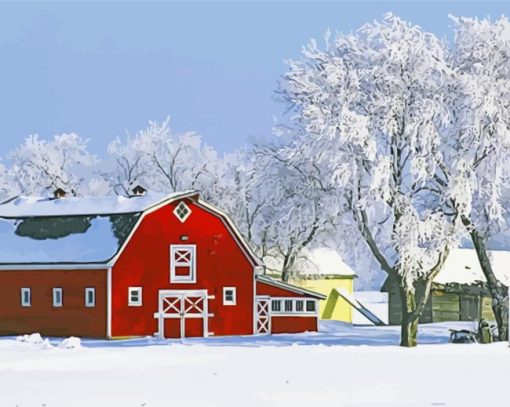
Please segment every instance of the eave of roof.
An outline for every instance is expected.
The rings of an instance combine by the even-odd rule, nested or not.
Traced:
[[[300,294],[305,295],[316,298],[321,300],[325,300],[328,296],[309,290],[305,289],[280,281],[275,280],[269,277],[261,275],[256,275],[256,280],[260,281],[261,283],[265,283],[272,286],[283,289]]]

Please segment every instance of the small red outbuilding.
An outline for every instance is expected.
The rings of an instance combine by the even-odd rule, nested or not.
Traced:
[[[314,331],[318,330],[318,303],[324,296],[263,276],[263,265],[250,249],[228,217],[223,212],[201,200],[196,192],[175,193],[167,196],[141,192],[131,197],[57,198],[51,199],[20,197],[0,205],[0,335],[7,335],[39,332],[44,335],[115,338],[154,335],[167,338],[219,335],[242,335]]]

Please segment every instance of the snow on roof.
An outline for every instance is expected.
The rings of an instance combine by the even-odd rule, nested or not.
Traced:
[[[449,256],[443,268],[433,281],[442,284],[452,283],[467,284],[472,284],[478,281],[486,281],[480,266],[476,251],[472,249],[459,248],[452,251]],[[505,285],[510,286],[510,252],[506,251],[490,251],[489,256],[493,270],[497,278]]]
[[[121,197],[115,196],[53,199],[30,197],[19,197],[0,205],[0,265],[32,264],[91,263],[107,263],[119,250],[138,220],[141,213],[161,203],[193,194],[193,190],[166,195],[147,192],[144,196]]]
[[[46,217],[53,216],[96,215],[120,214],[142,212],[166,200],[172,199],[192,193],[192,191],[185,192],[176,192],[169,195],[151,192],[147,192],[145,195],[128,197],[116,196],[92,197],[69,197],[58,199],[35,197],[29,197],[21,196],[0,205],[0,218]]]
[[[320,275],[329,276],[333,275],[338,276],[356,276],[356,274],[342,259],[338,252],[327,248],[318,248],[305,252],[306,260],[299,265],[301,275]]]
[[[140,215],[129,215],[101,216],[84,216],[68,218],[36,218],[14,219],[0,219],[0,264],[45,264],[68,263],[105,263],[115,255],[138,219]]]

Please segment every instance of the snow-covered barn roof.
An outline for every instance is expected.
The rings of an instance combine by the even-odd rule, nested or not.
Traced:
[[[443,268],[434,280],[435,283],[444,284],[450,283],[471,284],[475,283],[479,281],[485,282],[486,280],[482,271],[480,265],[475,249],[458,248],[452,251],[447,259]],[[510,252],[506,251],[490,251],[489,256],[493,270],[497,278],[506,286],[510,286]]]
[[[116,214],[137,213],[142,212],[165,201],[173,199],[183,195],[188,195],[191,191],[186,192],[177,192],[169,195],[149,192],[141,196],[135,195],[130,197],[116,196],[90,197],[68,197],[61,199],[33,197],[29,197],[21,196],[0,205],[0,218],[46,217],[55,216],[96,215],[109,215]]]
[[[355,277],[356,273],[345,263],[340,255],[337,251],[327,248],[317,248],[305,252],[302,261],[298,263],[299,274],[304,277],[309,276],[326,277],[328,276]]]
[[[117,254],[135,226],[142,213],[161,204],[183,197],[194,195],[194,191],[165,195],[149,193],[143,196],[123,197],[95,197],[54,199],[27,197],[20,197],[0,205],[0,265],[24,265],[35,264],[39,265],[58,264],[106,264]]]

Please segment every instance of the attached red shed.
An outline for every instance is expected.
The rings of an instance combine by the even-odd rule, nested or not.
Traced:
[[[150,193],[137,194],[131,197],[71,198],[46,199],[19,197],[0,206],[0,334],[5,335],[39,332],[44,335],[61,336],[68,335],[111,338],[155,335],[168,338],[219,335],[241,335],[316,331],[318,322],[318,302],[322,295],[276,281],[262,275],[263,265],[250,249],[228,217],[223,212],[201,200],[196,192],[184,192],[163,196]]]

